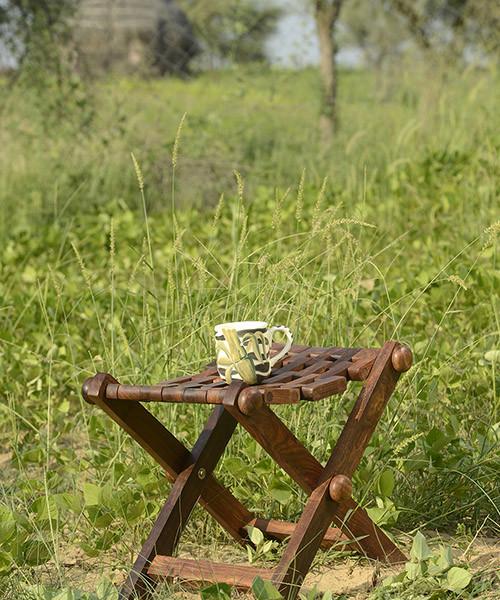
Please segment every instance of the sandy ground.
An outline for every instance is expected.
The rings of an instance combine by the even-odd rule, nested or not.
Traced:
[[[388,576],[399,572],[402,567],[389,567],[363,560],[356,560],[348,559],[340,562],[331,564],[322,568],[319,574],[315,574],[306,578],[305,585],[311,587],[315,584],[320,591],[330,591],[336,594],[344,594],[349,598],[355,600],[365,599],[374,586]],[[485,569],[500,569],[500,541],[486,538],[478,539],[469,547],[466,558],[474,571],[479,571]],[[463,556],[463,552],[454,547],[454,555],[458,560]],[[445,543],[453,543],[448,538]]]
[[[334,594],[343,594],[344,598],[355,600],[366,599],[373,587],[386,577],[399,571],[403,567],[388,567],[362,558],[346,558],[329,562],[321,566],[312,574],[307,577],[303,589],[310,589],[315,586],[320,591],[330,591]],[[102,563],[103,559],[88,559],[81,550],[68,549],[59,565],[64,569],[66,582],[79,589],[93,590],[103,574],[119,585],[123,580],[125,572]],[[467,562],[475,572],[487,569],[491,571],[500,569],[500,540],[489,538],[477,538],[469,542],[463,540],[458,541],[446,536],[439,536],[444,543],[452,544],[455,560]],[[172,590],[171,597],[177,600],[199,600],[200,596],[195,590],[178,589],[175,594]],[[48,564],[40,568],[41,580],[53,580],[54,565]],[[231,562],[230,548],[224,548],[219,556],[203,556],[203,558]],[[428,532],[428,538],[436,538],[436,532]],[[237,598],[249,598],[254,596],[240,594]],[[183,553],[181,555],[187,558],[189,554]],[[168,597],[164,594],[160,595],[162,599]]]

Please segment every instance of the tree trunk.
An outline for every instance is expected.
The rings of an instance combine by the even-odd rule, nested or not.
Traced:
[[[336,45],[334,41],[334,30],[340,11],[342,0],[315,0],[315,16],[320,52],[320,72],[322,84],[322,95],[320,119],[320,131],[323,141],[327,144],[331,141],[338,125],[338,119],[336,99],[337,91],[337,73],[335,56],[336,52]]]

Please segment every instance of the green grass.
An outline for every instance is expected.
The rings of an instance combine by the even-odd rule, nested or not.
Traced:
[[[328,152],[317,144],[318,81],[315,73],[234,71],[204,75],[189,82],[118,80],[94,87],[91,97],[79,96],[58,120],[44,104],[44,94],[1,88],[0,171],[0,454],[2,458],[0,485],[0,570],[10,582],[44,581],[58,587],[72,581],[72,569],[64,560],[80,547],[87,562],[108,572],[128,565],[169,489],[158,468],[97,410],[84,404],[78,392],[84,378],[98,371],[111,371],[120,381],[149,383],[196,369],[213,358],[212,324],[255,317],[290,326],[299,341],[312,344],[377,345],[392,337],[411,345],[416,363],[401,381],[354,480],[355,497],[371,508],[387,529],[402,539],[423,527],[468,537],[499,532],[498,292],[500,279],[495,236],[498,230],[498,78],[495,73],[471,71],[460,75],[403,69],[396,80],[363,73],[342,73],[340,91],[342,130]],[[300,513],[304,497],[253,441],[239,432],[218,471],[234,493],[259,514],[294,520]],[[322,461],[327,457],[355,396],[355,389],[342,398],[277,410]],[[154,407],[185,443],[193,443],[208,413],[197,407]],[[227,540],[219,528],[197,511],[185,537],[195,551],[197,542],[220,549]],[[145,183],[143,196],[130,152]],[[176,134],[178,155],[175,168],[171,160]],[[187,116],[179,136],[177,132],[184,112]],[[395,487],[384,483],[394,475]]]

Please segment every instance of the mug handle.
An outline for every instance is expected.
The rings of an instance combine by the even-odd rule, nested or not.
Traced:
[[[272,344],[273,333],[277,331],[281,331],[285,333],[287,340],[282,350],[276,355],[270,359],[270,364],[271,368],[286,355],[289,351],[293,343],[293,336],[289,328],[285,326],[272,326],[268,331],[269,339]]]

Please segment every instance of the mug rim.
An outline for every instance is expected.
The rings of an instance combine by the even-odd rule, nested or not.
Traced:
[[[216,334],[221,334],[223,328],[235,329],[237,331],[252,331],[263,330],[268,328],[268,323],[264,321],[239,321],[237,322],[232,322],[222,323],[215,325],[214,329]]]

